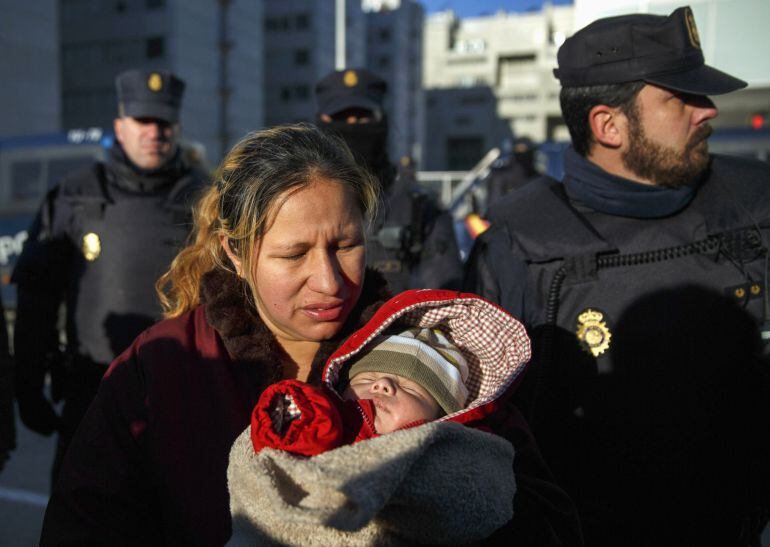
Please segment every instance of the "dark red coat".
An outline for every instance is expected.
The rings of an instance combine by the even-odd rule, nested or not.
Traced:
[[[178,318],[161,322],[144,333],[112,364],[89,411],[74,438],[44,518],[41,545],[223,545],[229,537],[231,528],[226,480],[228,454],[234,439],[247,427],[251,410],[263,389],[281,378],[280,347],[263,323],[244,301],[244,288],[239,279],[222,271],[205,276],[200,307]],[[554,483],[530,437],[526,425],[515,417],[505,429],[516,450],[515,470],[518,490],[513,510],[518,513],[509,526],[498,533],[507,539],[521,538],[522,544],[576,544],[581,540],[572,502]],[[379,306],[382,286],[369,272],[359,306],[354,312],[342,336],[369,320],[371,311]],[[319,384],[323,366],[341,339],[324,342],[314,361],[309,383]]]

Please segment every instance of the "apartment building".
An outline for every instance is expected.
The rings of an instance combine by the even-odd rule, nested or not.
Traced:
[[[14,136],[53,132],[59,129],[61,113],[58,64],[59,54],[57,8],[57,0],[42,0],[35,2],[19,2],[15,0],[0,0],[0,82],[0,105],[0,136]]]
[[[430,170],[469,168],[482,158],[486,151],[516,137],[527,136],[536,141],[569,138],[561,118],[558,98],[559,84],[552,74],[558,48],[573,31],[574,8],[570,6],[553,6],[546,4],[541,11],[521,13],[500,12],[489,16],[458,19],[452,11],[439,12],[428,17],[424,34],[423,83],[425,90],[425,133],[423,151],[423,168]]]
[[[315,116],[316,104],[314,97],[314,86],[319,79],[335,69],[335,0],[266,0],[263,26],[265,39],[265,75],[264,102],[265,122],[267,126],[313,120]],[[362,67],[366,61],[366,50],[365,17],[359,1],[346,0],[346,67]]]
[[[389,85],[385,103],[389,117],[389,154],[393,162],[407,155],[420,163],[424,119],[422,83],[422,42],[424,19],[424,10],[421,4],[413,0],[364,0],[363,7],[366,14],[367,38],[367,68],[385,79]]]

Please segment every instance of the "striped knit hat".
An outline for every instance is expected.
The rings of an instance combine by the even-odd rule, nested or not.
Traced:
[[[464,408],[468,393],[465,383],[468,376],[468,366],[466,360],[456,346],[449,342],[445,335],[438,329],[411,328],[396,335],[382,336],[375,340],[371,349],[352,365],[348,374],[349,379],[362,372],[378,372],[395,374],[412,380],[429,392],[446,414],[451,414]]]

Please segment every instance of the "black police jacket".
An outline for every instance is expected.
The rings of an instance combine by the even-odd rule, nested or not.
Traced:
[[[398,176],[388,189],[383,210],[367,241],[367,265],[381,272],[388,282],[391,291],[395,294],[411,288],[428,288],[459,289],[462,280],[463,270],[451,216],[437,205],[434,198],[418,185],[414,179],[407,176]]]
[[[543,453],[579,506],[587,545],[669,544],[701,537],[710,545],[718,537],[733,545],[753,507],[767,502],[767,472],[767,443],[756,434],[769,417],[761,353],[757,324],[766,323],[767,249],[770,238],[770,169],[765,163],[715,156],[709,174],[685,209],[663,218],[632,218],[595,211],[568,196],[563,185],[548,177],[537,180],[499,202],[491,213],[492,226],[477,241],[469,261],[465,289],[484,295],[523,320],[533,336],[533,364],[521,390],[520,406],[525,409]]]
[[[15,347],[18,395],[24,418],[23,401],[40,396],[47,362],[59,351],[57,320],[60,303],[66,304],[66,352],[79,361],[105,366],[127,347],[139,333],[160,318],[161,310],[153,286],[183,245],[191,227],[191,205],[206,178],[202,172],[186,166],[178,156],[158,171],[142,174],[134,170],[117,145],[111,150],[107,163],[97,162],[66,177],[48,193],[32,225],[12,278],[18,289]]]

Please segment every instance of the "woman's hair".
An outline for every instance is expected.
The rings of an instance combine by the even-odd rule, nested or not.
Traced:
[[[243,273],[253,292],[255,288],[252,272],[257,243],[270,227],[278,200],[285,192],[298,190],[319,179],[329,180],[351,189],[364,219],[371,222],[377,210],[379,184],[370,173],[358,165],[344,141],[306,123],[272,128],[248,134],[226,155],[215,175],[215,182],[198,201],[193,212],[194,228],[188,245],[176,256],[169,269],[155,284],[166,317],[176,317],[198,305],[201,279],[205,273],[218,268],[232,271],[233,267],[220,242],[220,235],[226,238],[233,253],[240,259]]]

